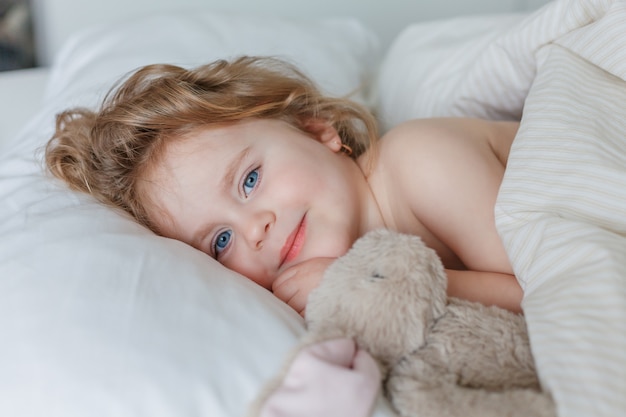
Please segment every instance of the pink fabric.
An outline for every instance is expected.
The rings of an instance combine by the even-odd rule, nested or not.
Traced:
[[[321,342],[302,349],[294,359],[280,387],[270,396],[261,409],[260,417],[365,417],[370,416],[380,385],[380,371],[374,359],[365,351],[357,348],[353,340],[344,338]]]

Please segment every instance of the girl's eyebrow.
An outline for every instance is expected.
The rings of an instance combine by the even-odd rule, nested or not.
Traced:
[[[225,174],[221,182],[221,186],[223,190],[227,190],[230,185],[235,181],[235,177],[237,173],[238,169],[242,162],[249,154],[251,150],[251,146],[246,146],[233,158],[231,160],[227,167]]]

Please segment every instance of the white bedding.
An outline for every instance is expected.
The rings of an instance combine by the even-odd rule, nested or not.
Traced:
[[[40,107],[49,72],[49,68],[34,68],[0,73],[0,113],[1,117],[0,130],[0,153],[4,144],[17,135],[37,112]]]

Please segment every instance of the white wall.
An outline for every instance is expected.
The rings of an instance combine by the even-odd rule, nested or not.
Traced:
[[[31,0],[33,4],[36,36],[36,46],[40,64],[48,65],[65,39],[76,30],[90,25],[159,11],[195,7],[209,8],[222,11],[232,11],[265,15],[297,16],[307,18],[334,16],[356,16],[379,33],[384,43],[388,43],[401,29],[411,22],[435,19],[458,15],[513,12],[534,9],[547,1],[543,0],[121,0],[120,0]]]

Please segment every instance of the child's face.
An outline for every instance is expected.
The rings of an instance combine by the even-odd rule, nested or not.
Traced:
[[[338,138],[334,129],[326,130],[315,139],[286,123],[274,120],[253,120],[226,127],[214,127],[169,145],[162,162],[149,176],[147,191],[158,207],[149,212],[164,235],[183,241],[218,259],[221,263],[269,289],[280,273],[290,266],[315,257],[336,257],[344,254],[361,232],[359,223],[361,200],[358,183],[365,180],[355,162],[338,151]]]

